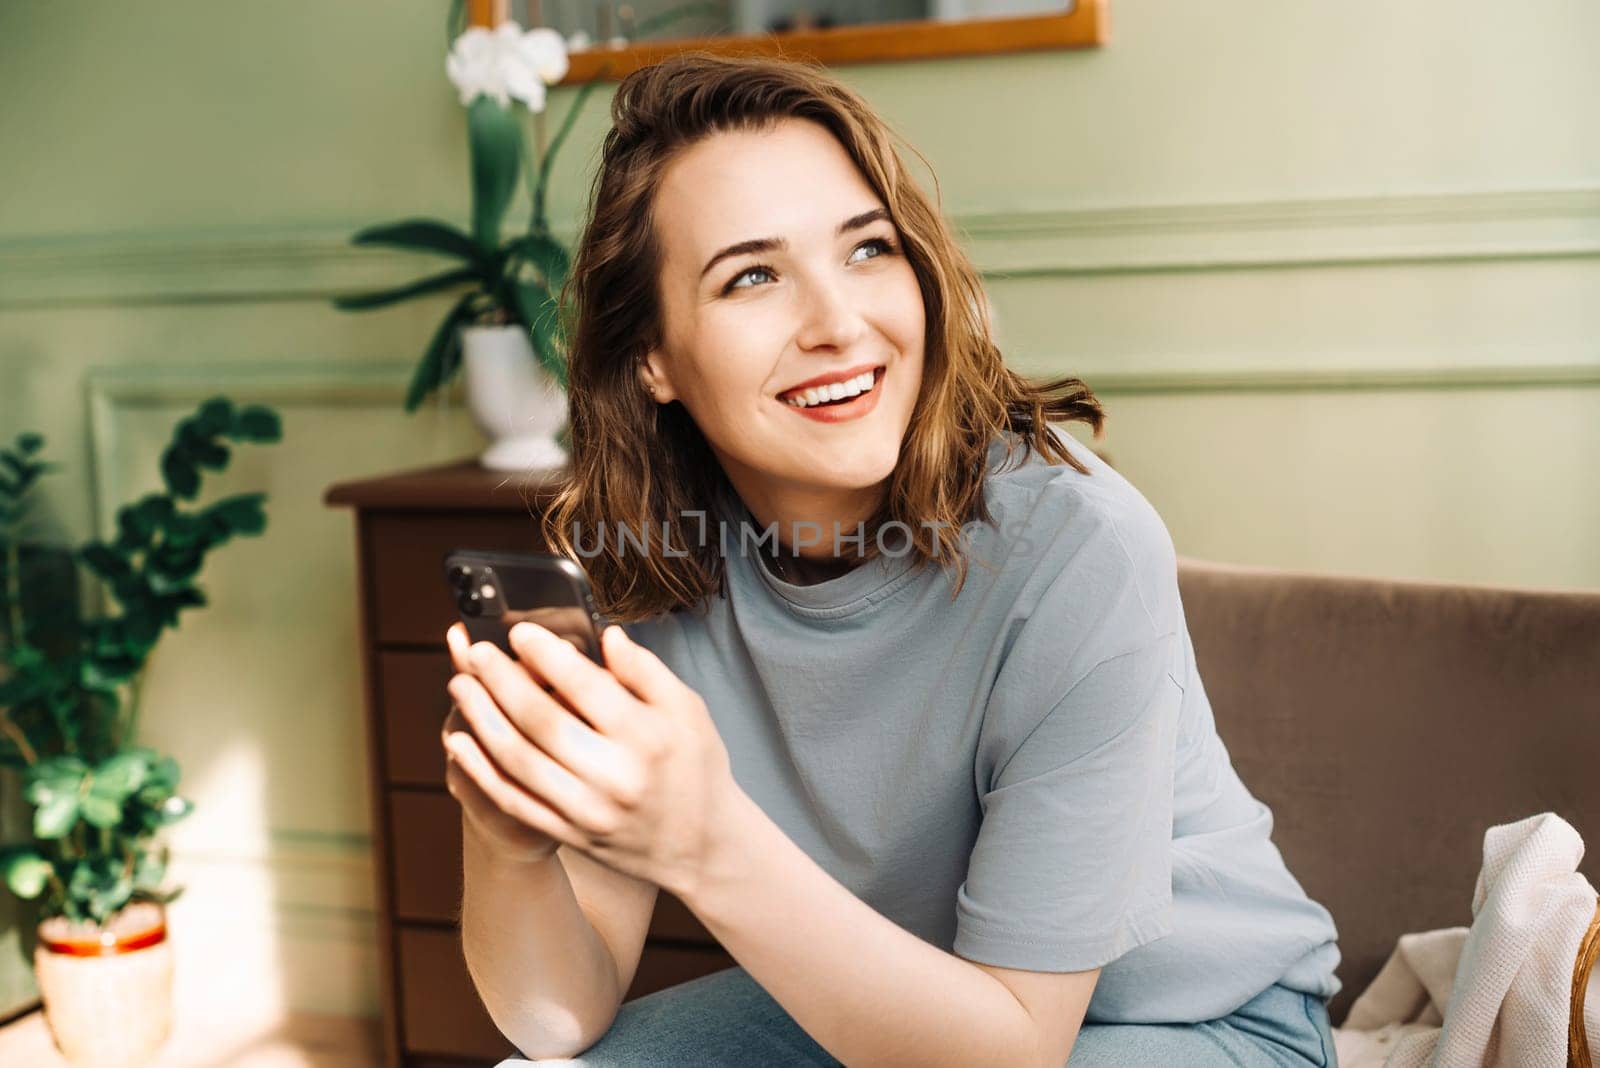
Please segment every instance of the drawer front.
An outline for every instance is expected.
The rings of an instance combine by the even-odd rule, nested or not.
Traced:
[[[448,792],[393,790],[386,792],[390,822],[393,884],[391,898],[397,919],[458,923],[462,884],[462,818],[460,805]]]
[[[377,653],[379,720],[382,726],[386,783],[443,787],[445,783],[445,751],[440,740],[440,732],[452,698],[444,687],[455,671],[441,636],[439,653],[379,649]]]
[[[433,645],[445,650],[445,631],[458,617],[454,600],[443,573],[443,556],[454,547],[499,550],[543,550],[535,515],[514,513],[463,513],[451,514],[378,512],[365,519],[371,555],[376,639],[379,643],[408,643]]]
[[[712,948],[654,944],[647,942],[643,949],[638,970],[623,1000],[628,1001],[689,980],[734,966],[737,962],[719,946]]]
[[[398,919],[458,923],[462,889],[462,819],[459,803],[446,792],[391,790],[387,792],[392,837],[393,873],[392,902]],[[721,947],[685,904],[666,891],[659,891],[647,938],[682,944],[682,948]]]
[[[458,930],[414,927],[396,925],[397,962],[403,1043],[408,1052],[487,1058],[489,1063],[519,1055],[511,1042],[502,1036],[480,1000],[466,967]]]

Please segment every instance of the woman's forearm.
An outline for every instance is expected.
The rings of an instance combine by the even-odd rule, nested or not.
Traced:
[[[821,868],[742,792],[735,791],[734,812],[727,815],[720,843],[695,886],[676,891],[704,925],[815,1041],[849,1066],[1030,1065],[1040,1061],[1038,1030],[1021,1004],[1002,982],[969,962],[933,946],[879,914]]]
[[[509,862],[496,857],[463,816],[463,892],[461,927],[464,957],[480,998],[499,1029],[527,1058],[570,1057],[592,1044],[609,1027],[621,1002],[615,959],[582,910],[561,860],[555,854],[536,862]]]

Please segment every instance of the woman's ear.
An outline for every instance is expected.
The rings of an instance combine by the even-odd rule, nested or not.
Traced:
[[[664,361],[659,351],[652,348],[649,352],[639,358],[637,367],[640,384],[655,402],[666,403],[675,399],[675,395],[663,370]]]

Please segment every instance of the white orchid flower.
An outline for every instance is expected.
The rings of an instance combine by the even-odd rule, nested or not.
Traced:
[[[505,108],[513,97],[522,101],[534,112],[542,111],[545,104],[545,87],[564,78],[568,70],[566,42],[558,32],[545,26],[524,32],[516,22],[506,20],[492,30],[482,27],[470,27],[457,38],[446,61],[447,74],[458,90],[462,105],[470,104],[479,94],[488,94]]]
[[[565,77],[569,69],[568,48],[565,40],[559,32],[549,27],[536,27],[523,35],[521,47],[523,55],[532,63],[545,84],[554,85]]]

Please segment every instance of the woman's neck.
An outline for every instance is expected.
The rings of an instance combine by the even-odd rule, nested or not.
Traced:
[[[876,513],[882,487],[820,493],[808,491],[776,493],[753,489],[746,495],[735,485],[732,490],[754,523],[758,538],[771,529],[775,537],[762,543],[758,551],[769,556],[769,568],[786,581],[799,585],[821,583],[845,574],[869,558],[874,531],[868,528],[868,520]]]

